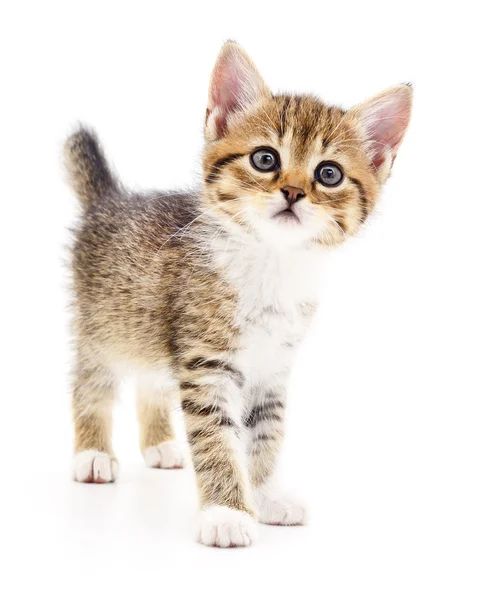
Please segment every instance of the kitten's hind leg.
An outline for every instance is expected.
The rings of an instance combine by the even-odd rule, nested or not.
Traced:
[[[175,439],[172,422],[172,416],[171,412],[175,404],[179,403],[178,387],[168,370],[164,369],[156,374],[138,375],[137,394],[137,412],[140,430],[140,446],[147,466],[154,468],[163,468],[168,469],[184,467],[184,458],[183,451],[180,445]]]
[[[254,489],[254,499],[258,512],[258,519],[263,523],[273,525],[300,525],[306,522],[306,511],[302,504],[294,499],[290,495],[284,494],[276,483],[274,476],[278,454],[281,447],[283,438],[286,391],[285,383],[281,385],[276,383],[272,386],[261,386],[254,389],[252,395],[252,403],[244,420],[244,424],[249,434],[248,450],[250,479]]]
[[[73,476],[76,481],[88,483],[106,483],[114,481],[117,477],[118,465],[112,450],[112,411],[115,395],[115,376],[108,368],[92,359],[79,358],[76,365],[73,395],[73,410],[75,433],[75,453],[73,465]]]

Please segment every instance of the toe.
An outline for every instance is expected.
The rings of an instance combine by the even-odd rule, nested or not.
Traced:
[[[249,513],[222,506],[213,506],[202,511],[200,515],[197,533],[197,541],[208,546],[215,546],[223,548],[236,547],[241,547],[250,545],[256,536],[256,523]]]
[[[87,450],[76,453],[73,462],[73,477],[77,482],[92,483],[109,483],[116,479],[118,472],[118,465],[116,460],[111,458],[110,454],[94,450]]]
[[[184,464],[184,457],[182,449],[179,443],[174,440],[161,443],[155,446],[151,446],[145,449],[144,454],[144,459],[147,466],[154,468],[174,469],[183,468]]]

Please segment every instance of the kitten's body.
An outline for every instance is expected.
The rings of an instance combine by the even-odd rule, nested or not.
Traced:
[[[112,368],[127,364],[137,369],[160,368],[162,364],[174,362],[175,346],[183,343],[180,330],[186,313],[195,305],[200,314],[198,318],[209,320],[217,313],[235,329],[240,340],[233,346],[240,349],[233,359],[250,373],[251,384],[290,367],[289,355],[298,344],[314,311],[318,274],[323,250],[317,245],[281,250],[237,232],[225,231],[220,223],[200,216],[199,195],[179,193],[140,195],[115,192],[88,211],[77,231],[74,252],[76,331],[104,354],[104,361]]]
[[[118,470],[111,445],[111,409],[119,373],[130,368],[138,373],[138,410],[143,454],[149,467],[182,467],[182,456],[174,439],[170,418],[171,405],[180,397],[203,509],[198,536],[203,543],[224,546],[249,544],[254,535],[254,517],[275,524],[301,524],[306,516],[302,507],[279,494],[273,483],[273,472],[282,437],[287,381],[295,351],[315,310],[317,278],[324,244],[332,244],[355,232],[374,206],[380,186],[390,168],[398,143],[389,143],[389,157],[375,152],[374,166],[368,154],[371,147],[356,115],[326,106],[311,97],[271,96],[247,57],[232,43],[224,48],[213,79],[206,128],[207,149],[204,158],[204,188],[196,194],[132,194],[122,189],[110,172],[93,134],[81,129],[67,144],[69,171],[85,211],[77,229],[73,258],[77,360],[74,400],[76,435],[75,477],[80,481],[113,481]],[[317,160],[337,161],[345,165],[346,179],[336,192],[307,179]],[[280,154],[280,168],[257,175],[248,153],[265,146]],[[297,201],[287,196],[301,191]],[[242,92],[241,105],[235,102]]]

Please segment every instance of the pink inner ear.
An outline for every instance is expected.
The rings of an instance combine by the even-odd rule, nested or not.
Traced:
[[[225,64],[229,61],[224,60],[221,65],[219,65],[214,74],[214,85],[212,91],[212,98],[215,105],[221,108],[226,112],[234,109],[237,107],[240,88],[238,74],[232,64]]]
[[[228,119],[231,115],[252,102],[262,91],[263,82],[252,63],[238,50],[231,48],[223,53],[219,58],[214,69],[211,82],[208,111],[214,114],[217,134],[221,136],[225,133]]]
[[[396,93],[391,96],[379,98],[366,107],[363,115],[365,124],[372,147],[373,161],[376,167],[380,166],[386,158],[386,152],[390,150],[392,155],[392,159],[394,159],[409,122],[410,114],[410,99],[408,94],[400,93]]]
[[[216,117],[216,126],[217,132],[221,137],[225,132],[228,117],[239,108],[241,87],[240,78],[238,73],[234,66],[228,58],[224,58],[214,71],[211,90],[212,109],[218,109]]]

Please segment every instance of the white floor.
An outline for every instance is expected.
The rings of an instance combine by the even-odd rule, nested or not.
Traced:
[[[41,452],[31,454],[29,464],[16,462],[17,469],[25,469],[24,477],[6,481],[2,492],[8,510],[2,511],[3,574],[0,580],[1,597],[9,600],[47,596],[51,599],[138,597],[181,597],[220,598],[259,597],[349,599],[474,599],[477,586],[475,580],[475,519],[471,520],[469,499],[449,492],[433,471],[421,472],[422,464],[407,473],[393,464],[387,473],[377,457],[368,467],[360,467],[352,456],[330,455],[328,465],[314,463],[318,457],[309,455],[297,466],[301,477],[310,474],[304,485],[312,512],[311,522],[307,527],[287,528],[260,526],[260,538],[254,546],[244,549],[221,550],[203,547],[193,542],[193,528],[197,505],[192,469],[161,471],[146,468],[139,459],[123,465],[117,483],[97,486],[71,482],[65,455],[58,464],[43,461]],[[288,459],[295,461],[298,455],[292,452]],[[344,472],[335,471],[338,464]]]
[[[25,483],[21,492],[18,488],[11,490],[15,517],[6,523],[8,540],[6,575],[12,586],[3,598],[29,598],[41,590],[51,598],[108,598],[117,593],[137,594],[141,591],[152,597],[160,597],[166,593],[197,593],[200,598],[239,597],[246,589],[253,587],[266,593],[305,590],[314,582],[319,523],[306,528],[284,528],[260,527],[260,541],[253,547],[246,549],[219,550],[202,547],[193,541],[193,529],[196,510],[196,498],[192,470],[158,471],[139,465],[123,466],[120,479],[113,485],[85,485],[69,481],[67,472],[57,472],[47,465],[44,472]],[[9,585],[3,580],[1,587],[7,590]]]

